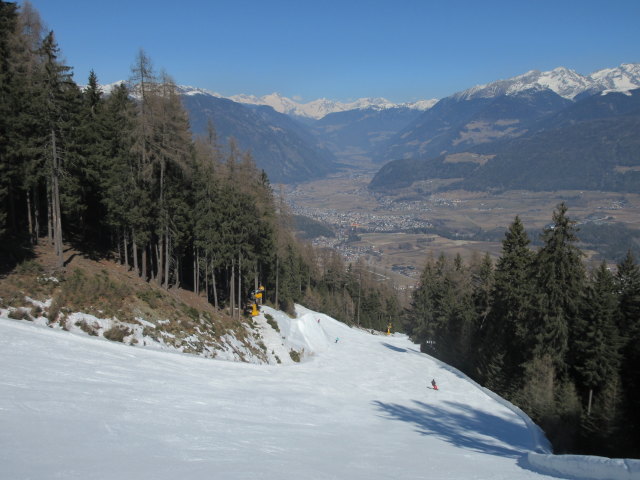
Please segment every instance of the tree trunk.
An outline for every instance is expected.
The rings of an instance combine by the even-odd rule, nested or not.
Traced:
[[[28,188],[26,194],[27,207],[28,229],[29,231],[30,241],[32,245],[35,245],[34,236],[34,230],[32,218],[31,194]]]
[[[360,323],[360,312],[361,292],[361,283],[362,281],[361,276],[360,274],[360,279],[358,285],[358,294],[357,313],[357,324],[359,327]]]
[[[211,273],[212,283],[214,298],[214,305],[216,309],[219,309],[219,305],[218,298],[216,283],[215,273],[215,269],[212,264]]]
[[[259,287],[258,274],[257,269],[254,269],[254,290],[256,290],[257,291]],[[263,297],[260,298],[259,304],[262,305],[264,300],[264,294]]]
[[[54,243],[53,230],[53,204],[51,192],[52,188],[50,184],[51,184],[51,179],[48,179],[46,188],[47,200],[47,233],[48,243],[51,247]]]
[[[51,130],[52,152],[52,159],[51,184],[52,190],[51,194],[52,198],[52,212],[53,216],[52,220],[53,224],[53,236],[55,249],[57,257],[57,266],[61,269],[64,265],[62,238],[61,209],[60,206],[59,183],[59,160],[58,156],[55,130]]]
[[[164,241],[165,239],[164,234],[161,234],[159,240],[155,244],[155,267],[154,272],[155,276],[154,279],[159,286],[163,286],[163,274],[164,276],[163,268],[164,264],[163,260],[164,246]]]
[[[164,187],[164,175],[165,163],[163,158],[160,159],[160,190],[159,194],[160,216],[163,228],[161,229],[159,250],[158,254],[157,271],[158,274],[157,279],[158,285],[163,286],[165,282],[164,279],[165,270],[163,270],[165,265],[164,257],[165,253],[167,237],[166,236],[166,215],[164,203],[164,197],[163,193]]]
[[[128,239],[127,230],[123,228],[123,237],[124,257],[124,261],[125,267],[129,270],[128,248]]]
[[[138,260],[138,251],[136,239],[135,230],[132,230],[132,253],[134,268],[136,275],[140,276],[141,274],[139,267]]]
[[[142,249],[141,268],[141,274],[144,281],[147,281],[147,253],[148,245],[144,245]]]
[[[280,256],[276,255],[276,271],[275,292],[275,309],[278,310],[279,308],[279,297],[278,299],[279,291],[279,257]]]
[[[205,256],[205,284],[206,298],[208,304],[209,302],[209,279],[208,275],[209,261],[207,256]]]
[[[165,241],[165,250],[164,255],[165,265],[164,269],[165,275],[164,284],[164,288],[168,290],[169,286],[170,268],[170,255],[169,257],[170,245],[169,246],[170,239],[168,230],[168,226],[166,226]],[[176,283],[177,281],[177,275],[176,277]]]
[[[230,293],[229,297],[230,301],[229,300],[230,308],[230,316],[233,317],[236,315],[234,310],[235,306],[235,262],[232,258],[231,274],[230,279],[230,284],[229,289]]]
[[[196,295],[199,295],[199,263],[198,252],[194,245],[193,250],[193,290]]]
[[[33,191],[35,192],[33,196],[34,200],[34,238],[35,244],[38,244],[40,235],[39,225],[40,225],[39,201],[38,189],[34,187]]]
[[[121,244],[120,234],[118,230],[116,233],[116,240],[118,255],[118,264],[119,262],[122,266],[123,262],[124,264],[122,248],[123,250],[123,244]],[[113,242],[113,232],[110,236],[111,246]],[[124,243],[124,238],[123,241]]]
[[[8,197],[9,203],[9,223],[11,226],[11,228],[14,232],[18,230],[17,224],[16,207],[14,197],[15,197],[10,184],[9,189]]]
[[[241,255],[239,250],[238,257],[238,284],[237,301],[238,309],[237,318],[240,319],[241,313],[241,282],[242,278],[241,261]]]
[[[180,265],[180,257],[177,256],[175,259],[175,264],[174,275],[175,279],[174,281],[174,285],[176,288],[180,288],[181,284]]]

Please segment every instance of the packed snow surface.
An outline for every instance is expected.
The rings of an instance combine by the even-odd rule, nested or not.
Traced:
[[[351,328],[328,317],[299,307],[295,320],[265,307],[278,323],[279,335],[263,336],[266,348],[282,348],[283,342],[304,351],[300,364],[261,365],[223,361],[129,346],[1,317],[0,323],[0,478],[5,479],[286,479],[501,479],[508,480],[553,478],[527,459],[549,457],[548,445],[536,427],[517,409],[471,382],[463,374],[422,353],[404,336],[383,336]],[[432,377],[441,389],[429,389]]]

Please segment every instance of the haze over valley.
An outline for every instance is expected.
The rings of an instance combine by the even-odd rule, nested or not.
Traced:
[[[220,139],[234,137],[242,148],[249,149],[258,167],[265,169],[276,190],[283,193],[294,214],[317,221],[328,230],[300,232],[316,245],[338,249],[348,262],[363,257],[372,268],[405,288],[412,285],[429,255],[461,253],[464,257],[486,252],[496,257],[506,228],[518,214],[536,242],[557,203],[566,202],[584,234],[581,245],[594,260],[618,261],[630,249],[638,252],[640,235],[640,141],[637,134],[640,124],[640,64],[625,64],[583,75],[562,66],[546,72],[535,71],[463,90],[446,98],[396,104],[382,98],[364,98],[348,103],[320,99],[303,104],[276,94],[263,96],[235,95],[227,99],[218,94],[193,87],[180,87],[195,135],[204,133],[208,121],[214,124]]]

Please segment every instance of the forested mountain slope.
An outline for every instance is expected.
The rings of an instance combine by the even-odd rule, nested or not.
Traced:
[[[189,115],[192,132],[196,135],[206,135],[209,122],[214,126],[222,143],[227,143],[230,138],[234,138],[239,148],[250,151],[258,167],[266,171],[273,183],[286,183],[324,176],[336,168],[334,156],[330,151],[323,147],[305,126],[285,115],[279,113],[267,106],[253,107],[202,93],[181,95],[183,104]]]
[[[381,169],[371,182],[371,188],[379,191],[407,186],[416,181],[438,178],[453,179],[445,188],[465,188],[471,190],[503,190],[512,189],[545,190],[577,189],[628,192],[640,192],[640,143],[637,134],[640,123],[639,89],[626,95],[618,93],[600,94],[585,98],[563,110],[529,125],[529,131],[525,131],[515,138],[501,140],[465,149],[459,155],[445,154],[433,157],[424,156],[390,162]]]
[[[504,138],[516,137],[526,133],[532,123],[548,115],[560,111],[572,102],[549,90],[529,89],[510,96],[486,97],[463,99],[453,96],[443,99],[394,136],[376,152],[376,160],[381,162],[405,158],[433,158],[445,153],[463,152],[476,145],[487,143]]]

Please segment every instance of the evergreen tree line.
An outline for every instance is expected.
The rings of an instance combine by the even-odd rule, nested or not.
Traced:
[[[387,318],[397,314],[394,292],[375,283],[361,264],[349,270],[338,255],[315,250],[296,241],[291,232],[291,217],[282,199],[276,199],[265,173],[257,169],[249,153],[240,151],[232,139],[226,145],[219,142],[213,124],[209,124],[207,135],[194,140],[174,82],[166,72],[157,73],[143,50],[136,56],[128,83],[119,84],[107,96],[100,90],[97,75],[92,71],[83,90],[73,82],[72,69],[62,62],[53,32],[44,32],[38,13],[26,2],[19,10],[14,3],[0,1],[0,231],[5,269],[16,263],[43,241],[55,247],[58,266],[62,271],[71,254],[65,255],[65,245],[102,257],[111,256],[144,279],[166,288],[184,287],[206,296],[213,305],[238,317],[251,291],[263,283],[267,288],[267,297],[275,306],[292,312],[294,303],[306,300],[344,321],[368,328],[386,329]]]
[[[575,223],[568,218],[566,204],[560,204],[553,215],[553,223],[541,233],[542,244],[535,252],[529,247],[530,240],[520,219],[516,217],[503,238],[501,255],[495,264],[488,255],[465,264],[459,255],[454,260],[443,256],[428,261],[405,318],[406,330],[421,345],[421,349],[458,368],[480,383],[522,408],[544,429],[556,451],[623,457],[638,457],[640,453],[640,369],[640,269],[630,252],[612,273],[605,263],[590,269],[585,266],[582,252],[575,246],[578,239]]]
[[[331,250],[323,250],[320,254],[316,263],[319,267],[319,280],[313,289],[309,289],[302,302],[311,309],[323,312],[332,317],[350,325],[382,332],[387,331],[390,325],[393,331],[400,328],[392,323],[400,316],[401,308],[398,293],[390,284],[377,279],[375,273],[369,270],[362,259],[358,259],[355,263],[346,266],[340,254]]]

